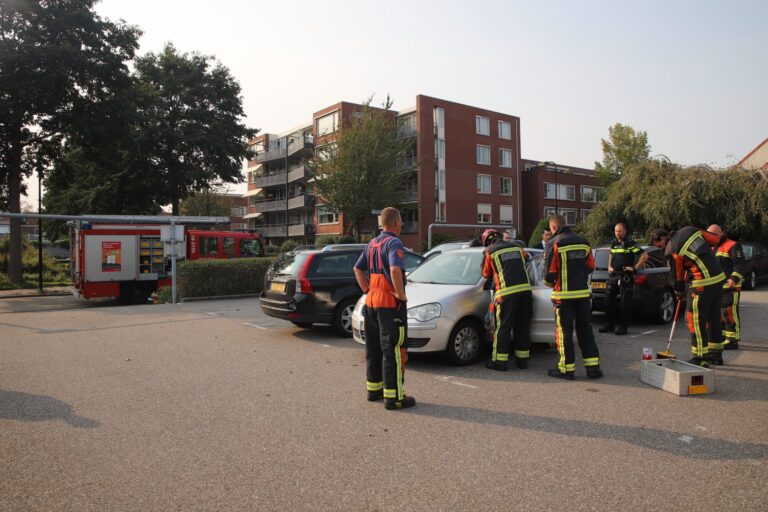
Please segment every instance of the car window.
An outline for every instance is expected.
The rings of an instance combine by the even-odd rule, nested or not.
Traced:
[[[457,285],[473,285],[478,283],[481,278],[482,252],[460,252],[450,251],[436,256],[427,260],[420,266],[409,274],[408,282],[419,282],[436,284]]]
[[[744,255],[746,259],[752,258],[753,252],[753,246],[749,245],[743,245],[742,248],[743,246]]]
[[[649,248],[645,250],[649,256],[646,265],[649,268],[656,268],[663,267],[667,266],[667,262],[663,252],[657,248]]]
[[[309,253],[303,252],[294,253],[294,251],[280,255],[273,264],[273,268],[276,275],[297,275],[301,267],[309,256]]]
[[[343,254],[327,254],[319,255],[314,271],[314,275],[320,276],[331,275],[352,275],[354,266],[359,256],[359,253],[345,253]]]
[[[199,242],[200,252],[201,256],[218,256],[218,238],[214,237],[200,237]]]
[[[406,269],[405,267],[406,272],[410,272],[420,265],[424,258],[418,255],[412,253],[406,252],[404,258]]]
[[[251,239],[240,239],[240,256],[244,257],[253,256],[262,256],[262,246],[259,242],[259,240]]]

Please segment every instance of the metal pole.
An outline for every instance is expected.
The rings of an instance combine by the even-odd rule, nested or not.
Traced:
[[[42,234],[42,219],[37,219],[38,227],[38,248],[39,270],[39,292],[43,294],[43,257]],[[42,178],[42,171],[40,163],[38,162],[37,170],[38,176],[38,214],[42,214],[42,202],[41,204],[42,196],[41,188]]]
[[[286,148],[285,149],[285,231],[286,243],[289,238],[288,209],[288,150],[290,142],[289,136],[286,136],[285,143]]]
[[[175,230],[176,224],[172,219],[170,224],[171,232],[171,266],[172,288],[172,303],[175,304],[177,303],[177,286],[176,263],[176,243]]]

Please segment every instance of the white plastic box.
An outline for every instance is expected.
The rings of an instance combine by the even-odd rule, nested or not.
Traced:
[[[682,396],[701,394],[712,394],[715,390],[715,374],[713,370],[673,359],[653,359],[642,362],[640,380],[645,383],[677,395]]]

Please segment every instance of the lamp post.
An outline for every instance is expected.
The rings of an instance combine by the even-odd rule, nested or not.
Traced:
[[[43,255],[42,232],[42,219],[38,218],[37,220],[38,226],[38,249],[39,271],[39,292],[43,294]],[[36,168],[38,179],[38,214],[42,214],[42,173],[43,167],[42,162],[38,160]]]
[[[288,168],[289,146],[293,139],[287,135],[285,138],[285,206],[285,231],[286,243],[289,239],[289,218],[288,195],[288,187],[289,183],[288,176]]]

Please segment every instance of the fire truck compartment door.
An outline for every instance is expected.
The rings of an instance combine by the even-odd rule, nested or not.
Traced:
[[[90,235],[85,237],[85,280],[89,282],[103,282],[129,280],[137,280],[138,265],[137,235]]]

